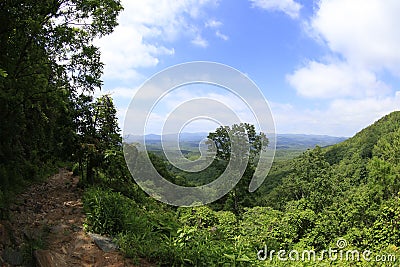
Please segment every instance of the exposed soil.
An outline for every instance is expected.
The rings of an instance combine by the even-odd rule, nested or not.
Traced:
[[[44,258],[45,263],[48,259],[53,266],[147,266],[152,266],[144,261],[137,265],[133,264],[132,260],[125,258],[119,251],[109,252],[104,252],[95,245],[92,239],[83,229],[83,225],[85,218],[81,201],[83,190],[76,186],[80,178],[72,176],[72,173],[64,169],[60,169],[59,173],[52,176],[44,183],[31,186],[23,193],[17,196],[16,201],[10,208],[10,220],[6,221],[0,222],[0,257],[3,256],[0,260],[0,265],[5,266],[14,266],[9,263],[5,262],[3,250],[11,248],[20,251],[23,244],[29,243],[34,244],[43,240],[44,246],[44,250],[36,252],[36,258]]]

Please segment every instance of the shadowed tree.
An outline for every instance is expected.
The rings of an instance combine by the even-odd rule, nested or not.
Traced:
[[[93,40],[110,33],[117,24],[116,18],[122,9],[119,0],[49,0],[37,1],[15,0],[2,0],[0,4],[0,119],[0,179],[3,191],[10,184],[14,184],[23,179],[33,179],[44,175],[47,168],[58,160],[68,160],[79,147],[77,140],[77,105],[85,102],[92,93],[102,85],[101,76],[103,69],[98,48],[93,44]]]

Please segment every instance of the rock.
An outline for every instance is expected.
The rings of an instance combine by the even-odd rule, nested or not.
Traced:
[[[112,252],[117,250],[118,249],[118,245],[113,242],[111,238],[102,236],[97,234],[89,233],[90,237],[92,238],[94,242],[102,251],[107,252]]]
[[[22,265],[23,263],[23,256],[21,252],[10,248],[6,248],[3,252],[3,260],[12,265]]]
[[[41,267],[67,267],[67,264],[65,260],[64,256],[56,252],[48,250],[36,250],[34,253],[35,260],[36,264],[36,266]]]

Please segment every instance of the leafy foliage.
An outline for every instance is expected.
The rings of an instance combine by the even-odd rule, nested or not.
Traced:
[[[275,162],[267,181],[271,183],[262,187],[261,193],[256,195],[256,206],[242,203],[242,211],[238,214],[228,205],[211,204],[207,206],[171,210],[160,204],[154,203],[145,208],[140,207],[152,201],[148,198],[123,198],[127,201],[134,201],[133,205],[126,205],[121,213],[126,215],[127,220],[117,234],[121,247],[130,257],[144,257],[160,265],[171,266],[377,266],[377,262],[364,260],[356,261],[332,260],[328,258],[315,261],[309,260],[281,261],[275,256],[264,261],[258,259],[260,251],[297,251],[312,250],[318,253],[329,248],[336,248],[338,239],[345,239],[348,245],[344,249],[361,251],[370,250],[376,255],[385,255],[389,260],[381,266],[394,266],[393,257],[399,257],[399,227],[398,148],[398,140],[400,124],[395,127],[386,125],[398,117],[400,113],[394,113],[384,119],[385,123],[378,122],[377,126],[373,125],[351,139],[358,143],[365,135],[365,131],[374,131],[375,127],[388,127],[383,135],[372,139],[367,137],[368,142],[373,140],[373,144],[362,144],[361,149],[372,147],[371,153],[368,157],[356,149],[355,143],[347,141],[332,147],[310,149],[294,160]],[[169,167],[163,163],[163,159],[154,154],[152,160],[160,173],[174,179]],[[331,152],[341,146],[341,159],[333,158]],[[107,207],[112,207],[112,203],[102,203]],[[110,192],[120,197],[120,193]]]
[[[221,208],[233,211],[234,213],[238,215],[242,212],[244,207],[252,206],[256,203],[255,196],[256,195],[249,192],[248,187],[253,176],[260,152],[266,148],[269,141],[264,133],[256,133],[255,126],[247,123],[243,123],[239,124],[235,124],[231,127],[227,126],[222,126],[216,129],[216,131],[209,134],[207,144],[212,152],[215,149],[217,161],[223,162],[219,166],[223,167],[220,172],[224,170],[227,166],[227,161],[234,159],[234,163],[239,162],[246,161],[245,170],[242,177],[233,189],[225,196],[216,202],[216,209]]]
[[[79,104],[91,102],[91,94],[102,86],[101,77],[103,65],[100,61],[100,50],[93,44],[93,40],[110,33],[117,24],[116,18],[122,8],[118,0],[47,0],[39,1],[5,0],[0,2],[0,85],[0,174],[0,184],[3,194],[16,191],[19,187],[49,174],[58,161],[69,161],[80,145],[77,141],[79,129]]]

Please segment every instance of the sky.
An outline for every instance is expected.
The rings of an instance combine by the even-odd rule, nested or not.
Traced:
[[[119,25],[112,34],[96,41],[101,50],[104,69],[102,93],[111,93],[118,111],[118,119],[124,134],[143,134],[143,127],[124,128],[125,113],[136,93],[145,81],[162,70],[177,64],[194,61],[212,61],[230,66],[244,74],[256,84],[268,102],[274,119],[277,133],[321,134],[339,136],[351,136],[383,116],[395,110],[400,110],[400,18],[400,1],[395,0],[222,0],[121,0],[125,10],[119,16]],[[160,133],[160,128],[170,113],[181,103],[195,98],[204,97],[222,102],[238,113],[246,113],[245,106],[239,103],[241,99],[229,92],[214,85],[182,87],[161,97],[150,114],[145,133]],[[195,120],[185,125],[184,132],[205,132],[214,130],[218,124],[210,120]]]

